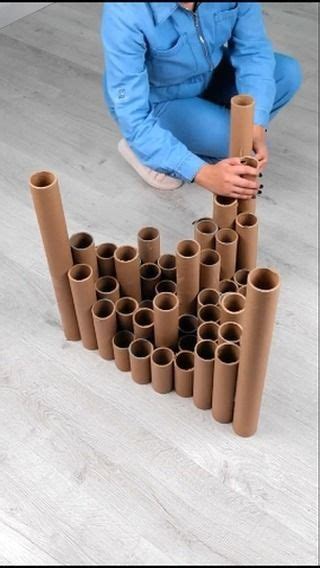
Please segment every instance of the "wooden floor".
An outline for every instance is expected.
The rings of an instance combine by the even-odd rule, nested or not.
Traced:
[[[193,185],[168,194],[155,191],[146,186],[118,155],[116,145],[119,134],[105,111],[101,87],[102,62],[99,35],[100,4],[92,3],[56,3],[3,29],[0,34],[0,182],[1,186],[0,291],[1,310],[0,417],[0,565],[300,565],[316,565],[316,430],[317,426],[316,327],[316,150],[317,90],[316,3],[264,3],[267,24],[276,49],[298,56],[305,71],[302,91],[270,128],[271,164],[264,178],[265,190],[259,205],[261,224],[260,264],[278,267],[283,283],[259,433],[249,440],[234,436],[231,427],[214,423],[209,412],[197,411],[191,402],[175,395],[157,396],[150,386],[138,386],[95,353],[63,340],[27,184],[29,173],[39,168],[53,169],[59,175],[70,233],[84,229],[93,233],[97,242],[134,243],[137,230],[145,223],[161,228],[163,251],[172,251],[178,239],[192,236],[192,220],[211,213],[211,195]]]

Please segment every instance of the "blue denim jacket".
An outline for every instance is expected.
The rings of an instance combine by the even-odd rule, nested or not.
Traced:
[[[231,61],[236,73],[236,83],[238,92],[252,95],[256,100],[255,123],[267,125],[275,97],[274,58],[272,47],[265,33],[261,9],[259,3],[204,2],[199,5],[195,14],[182,8],[178,2],[122,3],[104,3],[101,31],[105,58],[105,97],[111,113],[116,120],[122,133],[135,153],[144,164],[158,171],[164,171],[186,180],[192,180],[199,169],[204,163],[202,159],[191,152],[167,130],[161,128],[153,111],[157,103],[174,99],[193,97],[201,95],[207,86],[213,71],[222,58],[223,48],[227,41]]]

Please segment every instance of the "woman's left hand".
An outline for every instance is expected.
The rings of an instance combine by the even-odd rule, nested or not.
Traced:
[[[266,135],[264,127],[260,125],[254,125],[253,136],[253,149],[255,153],[255,156],[259,162],[259,172],[264,169],[268,162],[268,149],[266,141]]]

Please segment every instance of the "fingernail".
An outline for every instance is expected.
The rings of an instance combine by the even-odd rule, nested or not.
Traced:
[[[260,178],[264,175],[260,172],[259,175]]]
[[[264,186],[263,184],[260,184],[259,188],[260,187],[261,190]]]
[[[262,191],[260,190],[259,189],[257,193],[259,194],[262,194]]]

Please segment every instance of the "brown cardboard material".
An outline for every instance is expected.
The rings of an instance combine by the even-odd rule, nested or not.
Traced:
[[[151,382],[151,354],[153,350],[153,346],[151,342],[146,339],[141,338],[133,340],[129,347],[129,353],[131,372],[132,377],[135,382],[139,384],[146,384]]]
[[[164,254],[162,255],[161,255],[157,262],[157,263],[161,269],[162,279],[167,280],[171,280],[175,282],[176,280],[176,259],[175,255],[171,254]]]
[[[162,280],[156,284],[155,289],[155,293],[158,294],[162,292],[170,292],[176,294],[177,288],[176,289],[176,284],[174,281],[170,280]]]
[[[69,240],[74,264],[87,264],[92,267],[95,281],[98,277],[98,267],[96,253],[96,249],[92,235],[88,233],[84,232],[80,232],[72,235]]]
[[[231,322],[236,322],[243,326],[245,310],[246,302],[246,298],[242,294],[236,293],[226,293],[222,299],[220,305],[221,314],[220,323]]]
[[[218,227],[215,222],[211,219],[200,219],[194,223],[194,239],[199,243],[201,250],[206,249],[213,249],[215,245],[215,235],[218,229]]]
[[[225,228],[233,228],[238,208],[238,203],[236,199],[218,195],[213,196],[213,219],[216,224],[220,229]]]
[[[242,294],[245,298],[247,294],[247,286],[245,285],[246,286],[242,286],[238,289],[238,293]]]
[[[114,358],[112,340],[117,331],[117,325],[115,307],[114,303],[110,300],[106,299],[99,299],[92,307],[92,314],[99,354],[103,358],[107,360],[111,360]]]
[[[153,299],[155,295],[155,288],[161,277],[161,271],[158,265],[154,263],[145,263],[140,266],[140,274],[142,297],[145,299]]]
[[[96,280],[95,286],[97,298],[100,299],[109,299],[115,303],[120,297],[120,287],[118,282],[115,277],[111,276],[102,276]]]
[[[133,298],[129,297],[122,297],[117,300],[115,305],[115,309],[116,313],[118,329],[121,330],[127,330],[133,333],[133,319],[134,313],[138,310],[139,306],[137,301]]]
[[[217,232],[216,239],[216,249],[219,253],[221,257],[221,269],[220,276],[221,280],[228,279],[232,278],[236,270],[237,257],[238,235],[233,229],[221,229]]]
[[[189,351],[180,351],[176,356],[174,363],[174,378],[175,390],[178,395],[182,397],[193,397],[193,386],[194,364],[194,354]]]
[[[79,327],[82,342],[84,347],[88,349],[97,349],[98,346],[93,322],[91,309],[96,300],[93,270],[91,266],[84,264],[77,264],[69,269],[68,274],[71,290]]]
[[[195,346],[197,342],[197,337],[194,335],[185,335],[180,338],[178,344],[178,351],[189,351],[193,352],[195,348]]]
[[[178,331],[179,309],[179,301],[176,295],[164,292],[157,295],[153,300],[154,320],[154,325],[155,347],[168,347],[175,348],[178,341]]]
[[[256,216],[251,213],[240,213],[236,219],[236,231],[239,237],[238,241],[237,262],[237,269],[245,268],[251,270],[251,269],[255,268],[257,260],[258,236],[258,221]]]
[[[221,259],[220,255],[217,251],[208,249],[202,249],[200,256],[200,290],[203,289],[210,288],[217,289],[219,284],[221,267]]]
[[[153,301],[151,300],[144,300],[140,302],[139,307],[142,308],[146,308],[153,309]]]
[[[196,313],[197,296],[200,288],[200,246],[198,242],[192,239],[180,241],[177,245],[176,253],[177,273],[177,293],[180,305],[180,314],[190,313],[192,314]]]
[[[246,286],[248,277],[250,270],[246,268],[243,268],[236,271],[233,278],[238,288],[240,288],[242,286]],[[227,290],[230,291],[238,291],[236,290]]]
[[[256,208],[257,200],[255,197],[250,199],[238,199],[238,214],[246,212],[256,214]],[[243,156],[241,160],[242,164],[250,166],[258,170],[259,166],[259,162],[255,157],[251,156]],[[257,176],[245,175],[244,178],[250,181],[256,181]]]
[[[230,138],[229,157],[243,157],[252,153],[253,145],[253,123],[255,102],[251,96],[244,94],[240,94],[231,98],[230,119]]]
[[[39,171],[32,174],[29,181],[29,185],[45,252],[55,294],[62,325],[66,339],[75,341],[80,339],[80,334],[68,278],[68,271],[73,264],[73,262],[59,187],[58,179],[54,173],[47,171]]]
[[[114,254],[117,247],[115,243],[101,243],[98,247],[97,245],[96,253],[98,265],[98,271],[100,276],[115,276]]]
[[[218,290],[210,288],[207,288],[202,290],[198,293],[197,302],[197,311],[199,311],[200,307],[210,304],[213,305],[217,305],[219,302],[220,294]]]
[[[202,322],[198,328],[197,336],[198,340],[198,341],[205,340],[210,340],[215,342],[218,340],[218,336],[219,324],[216,322]]]
[[[121,295],[134,298],[139,302],[142,300],[141,295],[140,274],[139,270],[140,266],[140,260],[136,247],[125,245],[117,248],[114,254],[116,275],[117,275],[117,279],[120,285]]]
[[[148,308],[140,308],[133,314],[133,326],[134,334],[135,338],[140,338],[147,339],[153,343],[154,339],[154,313],[152,309]]]
[[[159,347],[152,352],[151,357],[151,380],[153,389],[160,394],[166,394],[173,390],[174,382],[174,354],[172,350],[166,347]]]
[[[242,333],[243,333],[243,327],[237,322],[228,321],[223,323],[219,326],[218,333],[218,344],[227,343],[233,343],[237,345],[240,345]]]
[[[193,400],[196,407],[203,410],[210,409],[212,405],[213,379],[215,354],[216,345],[213,341],[205,340],[197,343],[195,350],[194,370]]]
[[[237,292],[238,290],[237,285],[235,281],[230,279],[224,279],[219,282],[219,284],[218,289],[220,293],[219,304],[221,300],[221,296],[229,292]]]
[[[198,314],[199,323],[212,322],[220,322],[221,315],[221,311],[219,306],[210,305],[206,305],[204,306],[203,306],[199,309]]]
[[[130,366],[129,347],[131,343],[134,339],[133,333],[127,330],[121,330],[114,336],[112,341],[113,347],[114,357],[115,363],[117,367],[120,371],[126,372],[130,371]]]
[[[198,323],[198,318],[195,316],[191,314],[184,314],[180,316],[179,317],[179,324],[178,322],[179,335],[182,336],[191,334],[192,335],[196,335],[197,331]]]
[[[156,263],[160,256],[160,235],[158,230],[154,227],[144,227],[139,230],[138,236],[138,247],[139,255],[141,259],[142,263]]]
[[[280,286],[280,276],[276,271],[266,268],[255,268],[250,273],[248,279],[244,327],[241,342],[241,351],[235,402],[233,425],[234,431],[241,436],[250,436],[254,434],[257,428],[264,385],[271,343]]]
[[[240,354],[240,347],[231,343],[223,343],[217,347],[215,354],[215,358],[213,386],[212,414],[214,419],[221,423],[231,423],[233,418],[234,398],[235,394],[238,370]]]

